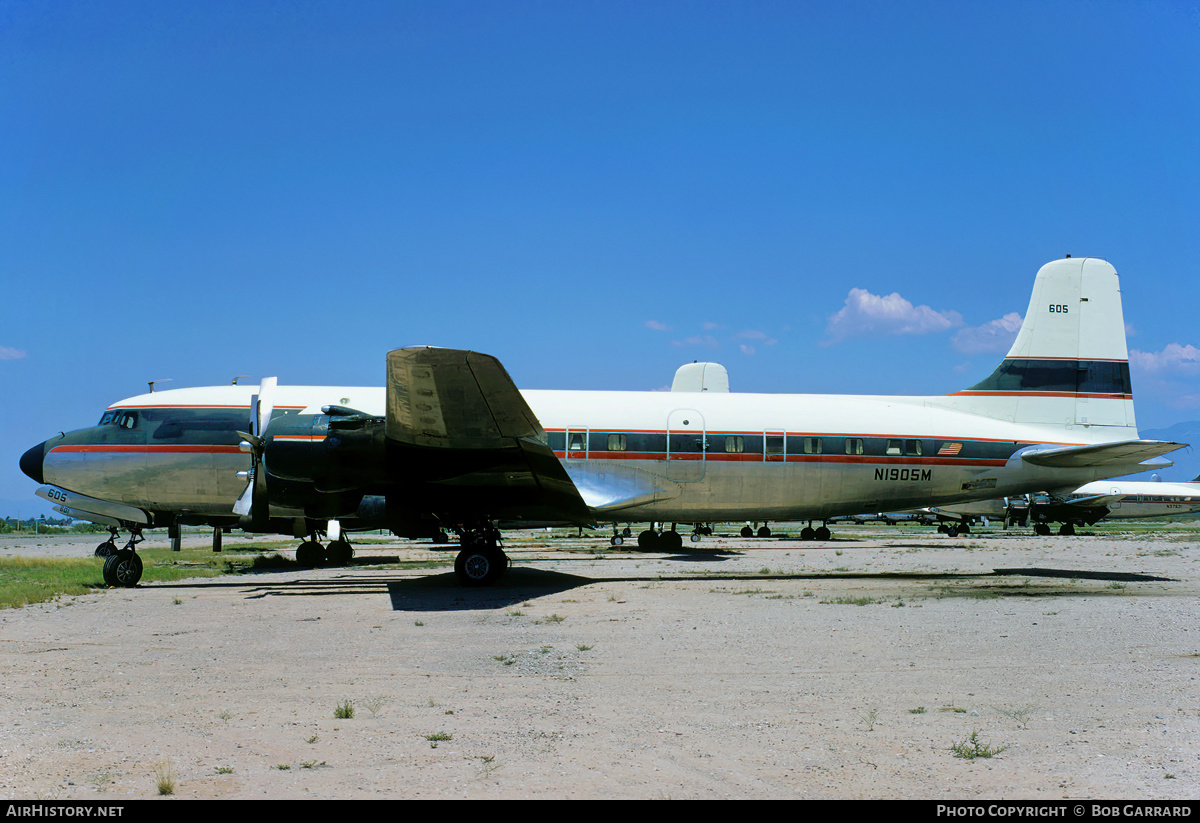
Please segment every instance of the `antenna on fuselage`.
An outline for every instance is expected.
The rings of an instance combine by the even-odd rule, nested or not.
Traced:
[[[166,382],[170,382],[173,378],[166,378],[150,381],[148,381],[149,390],[150,394],[154,392],[154,387],[156,383]]]
[[[238,380],[242,378],[249,376],[247,375],[238,375],[233,378],[230,385],[238,385]]]

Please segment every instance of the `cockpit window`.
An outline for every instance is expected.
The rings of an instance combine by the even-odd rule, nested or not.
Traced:
[[[108,410],[103,414],[99,424],[100,426],[113,425],[125,429],[132,429],[136,428],[138,421],[138,415],[136,411],[122,410]]]

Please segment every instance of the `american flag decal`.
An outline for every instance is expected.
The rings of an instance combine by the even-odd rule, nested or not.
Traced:
[[[962,443],[956,442],[946,442],[948,443],[943,443],[937,453],[940,456],[951,456],[959,454],[962,448]]]

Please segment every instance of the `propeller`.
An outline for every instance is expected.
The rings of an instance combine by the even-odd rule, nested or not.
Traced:
[[[266,377],[260,382],[259,392],[252,403],[251,432],[237,432],[242,439],[241,450],[251,454],[251,469],[247,472],[239,472],[239,476],[245,476],[248,481],[245,489],[234,505],[234,512],[243,517],[254,516],[256,507],[267,503],[265,496],[266,487],[264,467],[264,437],[271,418],[277,381],[277,377]]]

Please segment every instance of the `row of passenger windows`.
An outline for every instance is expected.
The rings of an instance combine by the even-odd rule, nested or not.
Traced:
[[[688,433],[671,433],[669,445],[667,435],[660,433],[610,433],[575,431],[548,432],[550,448],[577,456],[590,452],[619,452],[682,453],[790,455],[842,454],[855,456],[873,455],[920,457],[929,453],[960,457],[964,443],[913,438],[843,438],[774,434],[752,435],[731,435]],[[986,444],[971,444],[974,457],[986,456],[1007,457],[1014,446],[1000,444],[1000,449],[988,449]],[[981,445],[986,451],[996,451],[995,455],[979,453]]]

